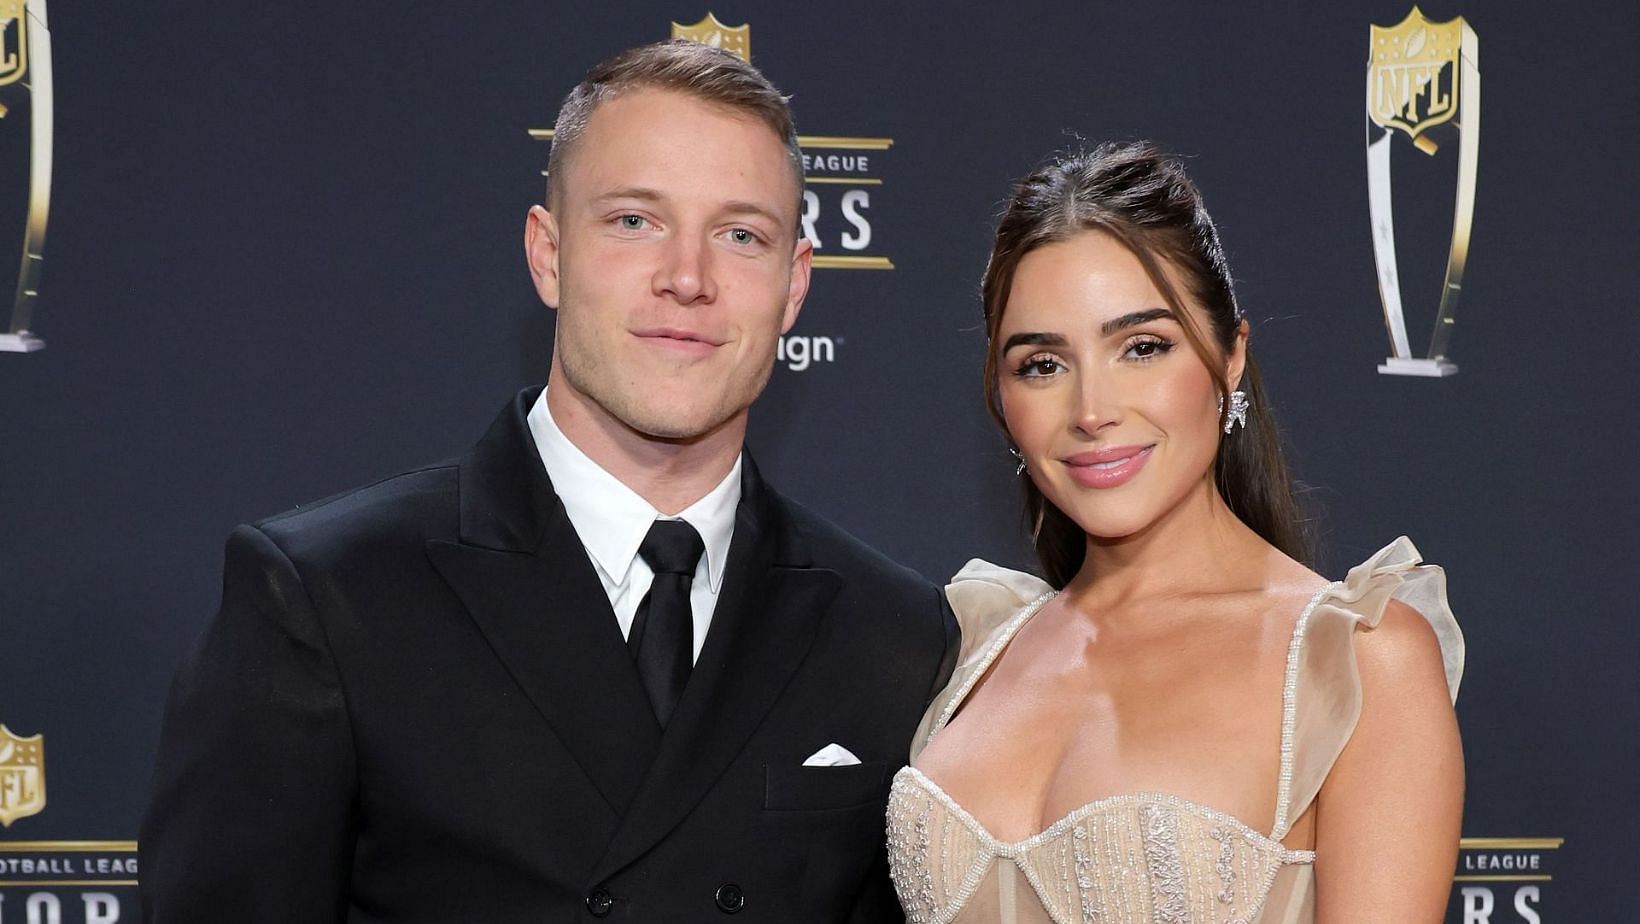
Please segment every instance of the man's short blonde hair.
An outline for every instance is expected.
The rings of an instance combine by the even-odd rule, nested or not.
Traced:
[[[547,201],[549,209],[562,193],[563,170],[597,106],[628,90],[642,88],[673,90],[750,115],[768,126],[787,148],[801,194],[804,174],[800,150],[788,100],[753,65],[728,52],[693,41],[676,39],[632,48],[594,66],[565,99],[557,116],[548,167]]]

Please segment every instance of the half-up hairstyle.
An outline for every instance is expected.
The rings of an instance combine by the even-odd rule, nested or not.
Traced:
[[[1260,536],[1294,560],[1309,563],[1304,521],[1257,365],[1249,348],[1241,383],[1226,382],[1223,366],[1244,315],[1236,300],[1225,254],[1216,228],[1197,189],[1180,164],[1148,142],[1101,145],[1092,151],[1059,155],[1017,183],[997,226],[993,250],[981,286],[988,344],[984,385],[988,409],[998,424],[1007,429],[999,395],[997,338],[1017,264],[1033,249],[1093,231],[1109,235],[1132,252],[1183,327],[1186,338],[1212,374],[1227,409],[1229,392],[1239,387],[1252,405],[1244,427],[1222,438],[1213,464],[1214,483],[1230,509]],[[1025,512],[1046,580],[1055,587],[1064,587],[1083,566],[1087,545],[1086,533],[1070,517],[1050,503],[1030,478],[1024,478]],[[1208,318],[1205,330],[1187,304],[1198,304]],[[1177,276],[1186,291],[1178,291],[1166,270]]]

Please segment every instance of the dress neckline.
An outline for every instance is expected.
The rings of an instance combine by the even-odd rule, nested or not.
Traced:
[[[911,779],[939,802],[987,847],[989,854],[1017,860],[1042,844],[1056,839],[1066,831],[1087,818],[1107,810],[1138,804],[1161,804],[1188,811],[1232,830],[1235,834],[1263,844],[1278,853],[1285,862],[1302,863],[1313,862],[1315,851],[1291,849],[1230,814],[1170,793],[1146,791],[1129,792],[1103,797],[1076,807],[1038,832],[1018,841],[1006,841],[997,837],[929,776],[916,767],[907,765],[897,773]]]
[[[1050,832],[1056,832],[1102,808],[1121,802],[1158,801],[1176,805],[1235,826],[1295,857],[1307,856],[1313,860],[1314,852],[1289,849],[1280,841],[1288,833],[1291,790],[1295,752],[1293,738],[1296,722],[1297,675],[1304,634],[1315,608],[1330,594],[1344,585],[1334,580],[1315,590],[1295,622],[1285,664],[1277,802],[1274,821],[1270,834],[1261,833],[1237,817],[1174,794],[1144,791],[1114,794],[1083,803],[1038,832],[1022,840],[1010,842],[1000,840],[925,773],[909,764],[900,773],[908,772],[980,838],[1001,853],[1029,851],[1030,847],[1050,838]],[[926,735],[924,747],[944,729],[1011,640],[1040,609],[1059,594],[1056,590],[1047,590],[1023,606],[1002,627],[973,670],[965,678]]]

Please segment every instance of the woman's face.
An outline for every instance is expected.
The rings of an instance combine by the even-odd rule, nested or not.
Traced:
[[[999,392],[1008,430],[1028,466],[1030,476],[1046,498],[1094,537],[1115,539],[1141,532],[1173,511],[1209,478],[1220,435],[1216,379],[1185,337],[1183,328],[1132,252],[1112,237],[1097,231],[1033,249],[1017,265],[997,336]],[[1240,379],[1246,333],[1239,332],[1225,369],[1232,383]],[[1190,303],[1197,330],[1210,331],[1206,312]]]

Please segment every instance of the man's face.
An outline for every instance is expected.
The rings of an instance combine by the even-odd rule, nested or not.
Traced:
[[[770,375],[779,336],[793,325],[807,289],[812,247],[795,233],[798,221],[794,170],[782,141],[761,120],[675,91],[637,88],[606,101],[594,111],[556,181],[552,212],[532,208],[525,245],[539,296],[557,311],[554,387],[567,386],[590,409],[648,437],[688,441],[742,418]]]

